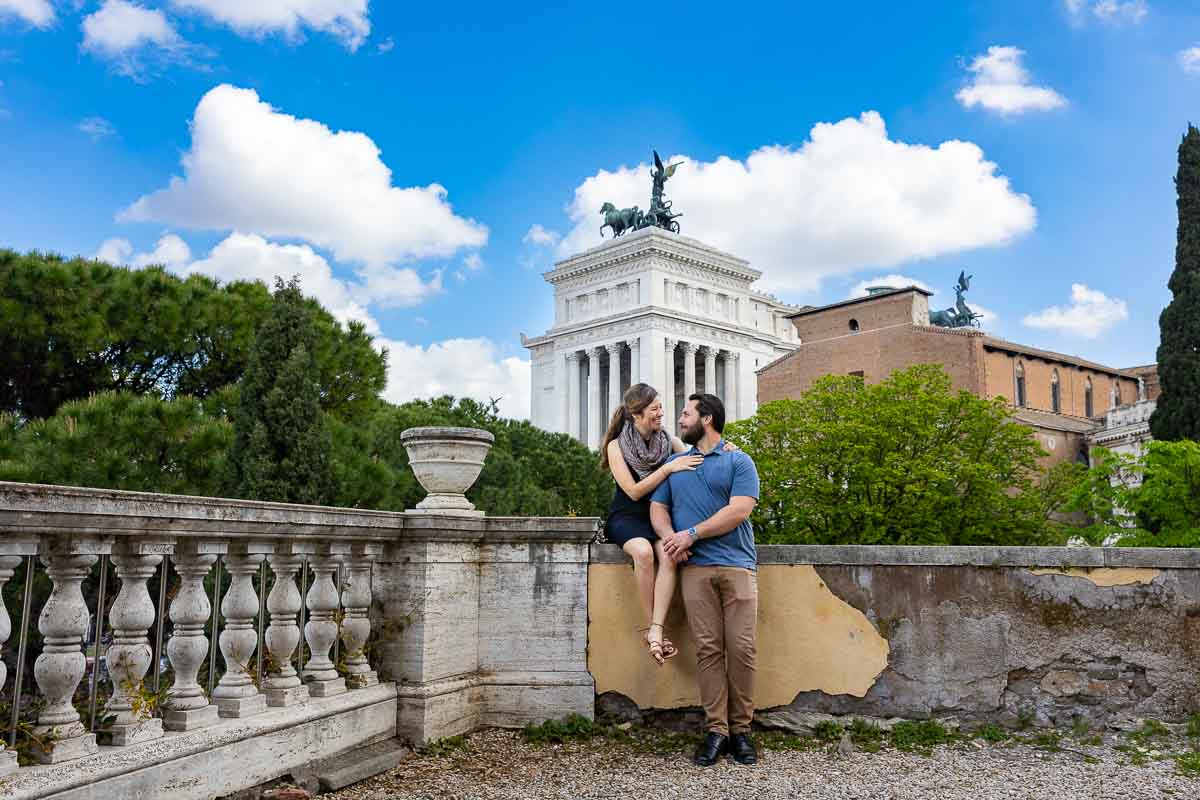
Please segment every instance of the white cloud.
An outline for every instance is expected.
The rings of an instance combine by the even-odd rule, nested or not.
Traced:
[[[484,262],[478,252],[471,252],[464,257],[463,264],[468,270],[476,271],[482,268]]]
[[[109,121],[101,117],[95,116],[84,118],[77,126],[79,130],[95,140],[114,135],[117,133],[115,126]]]
[[[561,236],[558,232],[547,229],[538,223],[534,223],[523,237],[522,242],[536,246],[549,246],[557,244],[560,240]]]
[[[368,15],[368,0],[171,0],[171,5],[177,9],[201,13],[245,36],[260,37],[279,32],[292,41],[301,40],[305,29],[330,34],[342,41],[349,50],[356,50],[370,33],[371,27]]]
[[[1200,44],[1186,49],[1180,52],[1177,57],[1181,68],[1187,73],[1193,75],[1200,75]]]
[[[190,63],[192,55],[197,49],[181,37],[161,10],[149,9],[126,0],[105,0],[100,9],[84,18],[81,26],[84,34],[81,50],[109,62],[118,73],[139,81],[144,80],[156,69],[170,63]]]
[[[94,258],[112,264],[139,268],[151,265],[161,265],[174,269],[185,268],[191,258],[190,247],[176,234],[165,234],[158,241],[153,251],[135,254],[132,244],[125,238],[110,238],[101,245]]]
[[[267,241],[260,236],[234,233],[213,248],[207,258],[191,263],[181,271],[185,274],[204,274],[226,282],[242,280],[250,281],[259,280],[272,287],[276,276],[289,280],[294,276],[299,278],[303,293],[318,300],[335,318],[344,323],[354,320],[363,321],[369,333],[379,334],[379,326],[364,305],[356,300],[353,286],[335,277],[327,261],[306,245],[282,245]]]
[[[665,188],[686,234],[744,257],[764,273],[762,287],[769,290],[813,290],[826,277],[1006,243],[1034,228],[1037,214],[1029,197],[1012,191],[1008,180],[974,143],[952,140],[934,147],[889,140],[884,120],[875,112],[815,126],[801,147],[765,146],[740,161],[723,156],[712,162],[698,162],[679,155],[669,160],[684,161]],[[599,244],[600,208],[606,200],[620,207],[647,206],[649,190],[648,165],[599,172],[579,185],[567,210],[574,227],[558,245],[558,254],[564,257]]]
[[[888,274],[865,280],[860,281],[853,286],[847,295],[847,299],[852,299],[869,295],[867,288],[875,286],[888,286],[894,288],[901,288],[909,286],[915,286],[929,291],[933,291],[927,284],[917,279],[897,274]]]
[[[393,50],[395,46],[395,42],[394,38],[390,36],[376,44],[376,52],[379,54],[385,54]]]
[[[1063,96],[1049,87],[1030,85],[1030,75],[1020,62],[1025,52],[1015,47],[991,46],[985,55],[977,56],[967,68],[974,76],[972,84],[961,89],[956,93],[956,97],[965,108],[980,106],[987,110],[1006,115],[1013,115],[1033,111],[1048,111],[1065,106],[1067,102]]]
[[[1059,331],[1091,339],[1095,338],[1119,322],[1128,318],[1128,311],[1125,301],[1108,296],[1083,284],[1077,283],[1071,287],[1071,306],[1052,306],[1034,314],[1023,317],[1024,325],[1034,328]]]
[[[55,12],[49,0],[0,0],[0,20],[12,16],[24,21],[36,28],[44,29],[50,27],[55,19]]]
[[[1148,14],[1148,6],[1146,0],[1065,0],[1064,4],[1073,21],[1078,24],[1083,24],[1089,15],[1104,23],[1115,25],[1140,23]]]
[[[338,261],[360,261],[373,268],[408,259],[451,255],[460,250],[483,247],[488,237],[487,227],[455,214],[440,184],[405,189],[391,185],[392,171],[381,161],[379,147],[364,133],[331,130],[322,123],[281,113],[260,99],[255,91],[223,84],[209,91],[199,102],[191,123],[192,145],[182,158],[184,177],[172,177],[167,187],[142,197],[118,215],[120,221],[157,221],[191,229],[252,231],[271,237],[298,238],[331,251]]]
[[[424,346],[384,339],[377,342],[389,350],[389,381],[383,397],[397,403],[449,394],[485,402],[499,397],[501,415],[521,419],[529,418],[531,381],[530,362],[516,357],[502,357],[495,343],[487,338],[456,338]]]

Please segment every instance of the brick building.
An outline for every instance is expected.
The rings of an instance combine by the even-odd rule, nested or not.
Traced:
[[[795,327],[800,347],[758,370],[758,403],[797,397],[818,378],[830,374],[856,374],[871,382],[884,379],[894,371],[922,363],[941,363],[955,386],[984,397],[1000,396],[1016,407],[1016,417],[1035,429],[1040,442],[1049,454],[1048,463],[1086,459],[1088,433],[1100,427],[1108,410],[1139,400],[1139,375],[1071,356],[1034,348],[1000,339],[973,328],[948,329],[929,324],[929,292],[913,286],[875,290],[874,294],[820,307],[806,308],[788,315]]]

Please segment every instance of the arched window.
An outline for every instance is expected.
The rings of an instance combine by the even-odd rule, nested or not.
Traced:
[[[1085,390],[1085,416],[1090,418],[1094,416],[1093,385],[1090,376],[1086,379]]]
[[[1015,379],[1015,405],[1023,408],[1026,404],[1025,371],[1022,362],[1018,362],[1016,366]]]
[[[860,328],[859,324],[857,320],[853,318],[849,320],[849,330],[852,332],[858,332]]]
[[[1059,374],[1056,368],[1052,373],[1051,382],[1051,398],[1052,412],[1061,413],[1061,400]]]
[[[1114,381],[1113,398],[1113,406],[1114,408],[1122,404],[1122,394],[1120,381],[1118,380]]]

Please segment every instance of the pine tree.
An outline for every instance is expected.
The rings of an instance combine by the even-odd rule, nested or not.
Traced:
[[[317,366],[313,353],[318,333],[295,278],[286,284],[277,278],[272,313],[259,330],[239,392],[239,404],[233,420],[236,434],[231,460],[231,488],[239,498],[313,504],[330,503],[334,491],[331,435],[322,411]]]
[[[1150,423],[1153,438],[1160,440],[1200,439],[1200,130],[1190,124],[1179,148],[1179,165],[1176,180],[1178,218],[1176,264],[1168,285],[1174,297],[1160,316],[1160,341],[1157,356],[1161,394]]]

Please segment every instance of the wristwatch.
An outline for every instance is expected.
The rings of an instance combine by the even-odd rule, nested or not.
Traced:
[[[696,528],[693,526],[688,529],[687,533],[691,538],[694,543],[698,538],[698,534]]]

